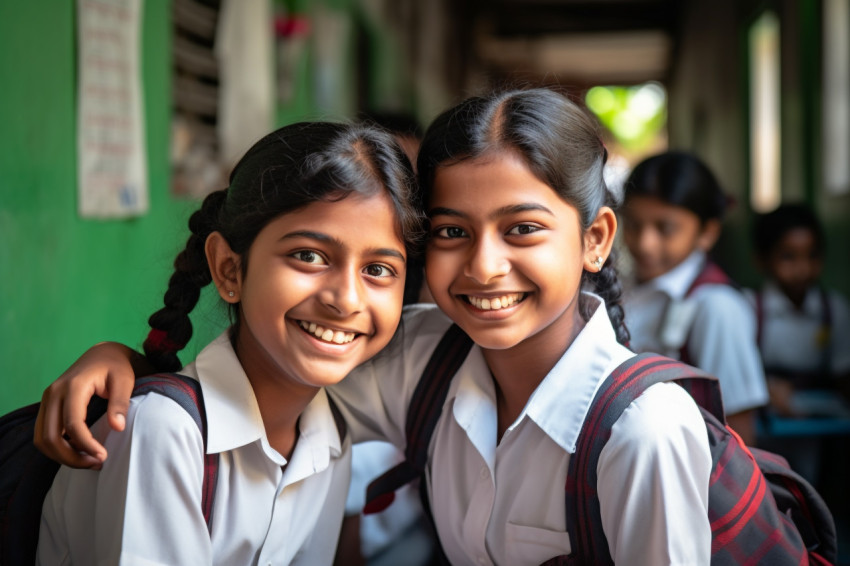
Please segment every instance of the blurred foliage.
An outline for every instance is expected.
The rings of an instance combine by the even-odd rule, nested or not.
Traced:
[[[588,107],[611,134],[617,144],[626,152],[632,154],[643,154],[657,146],[660,137],[666,138],[665,130],[667,113],[667,101],[666,92],[662,85],[654,82],[631,86],[596,86],[588,90],[585,100]]]

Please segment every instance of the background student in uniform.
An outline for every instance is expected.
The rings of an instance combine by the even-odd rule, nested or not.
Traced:
[[[614,368],[635,355],[620,343],[627,339],[616,273],[610,256],[617,223],[603,175],[606,154],[596,121],[566,97],[546,89],[500,92],[469,99],[439,116],[426,133],[418,160],[422,204],[430,223],[425,276],[437,305],[419,305],[405,309],[399,330],[387,349],[332,389],[356,439],[382,438],[404,447],[404,425],[411,396],[430,354],[454,321],[475,343],[451,383],[429,450],[425,479],[429,504],[443,550],[452,564],[537,564],[571,552],[563,489],[570,458],[595,390]],[[647,389],[618,419],[599,461],[598,478],[602,526],[614,561],[636,565],[709,564],[711,531],[707,515],[709,477],[712,464],[704,422],[693,399],[678,385],[663,382]],[[92,381],[106,380],[98,361],[113,344],[94,349],[48,393],[43,408],[55,424],[67,399],[65,414],[74,425],[75,443],[85,450],[96,450],[77,415],[85,406]],[[61,426],[41,428],[39,445],[53,455],[69,454],[70,448],[61,438]],[[132,380],[129,365],[111,364],[109,370],[123,392]],[[113,408],[120,408],[124,394],[111,387]]]
[[[760,289],[746,291],[756,311],[760,349],[766,373],[771,383],[771,405],[785,415],[806,414],[806,407],[794,405],[791,395],[796,390],[819,389],[845,390],[850,376],[850,307],[844,297],[823,285],[821,279],[826,242],[821,224],[812,210],[803,204],[785,204],[770,212],[756,217],[753,235],[757,263],[765,279]]]
[[[803,204],[784,204],[771,212],[757,216],[754,224],[753,239],[757,263],[765,279],[759,290],[744,290],[753,305],[758,325],[758,342],[769,385],[771,410],[765,421],[765,442],[774,450],[785,456],[794,468],[815,485],[819,485],[844,484],[835,473],[847,468],[846,435],[828,438],[818,434],[802,436],[774,436],[773,428],[775,416],[790,418],[815,417],[814,426],[826,424],[835,425],[844,420],[846,430],[850,430],[850,407],[847,396],[850,386],[850,308],[844,296],[823,286],[821,279],[826,242],[821,224],[812,210]],[[834,450],[826,447],[835,441]]]
[[[684,361],[718,377],[729,424],[748,444],[755,445],[757,409],[768,402],[768,392],[756,342],[756,322],[745,298],[708,255],[720,235],[727,199],[711,171],[694,155],[682,152],[668,152],[645,159],[635,167],[624,184],[625,203],[622,210],[623,240],[633,260],[633,281],[625,300],[626,319],[631,335],[629,346],[637,352],[653,351]]]
[[[44,503],[38,554],[38,564],[305,564],[331,564],[350,477],[350,438],[341,432],[324,388],[337,382],[387,344],[400,322],[407,249],[419,231],[419,217],[411,206],[412,171],[392,138],[380,130],[326,123],[300,123],[277,130],[256,143],[234,169],[229,188],[212,193],[189,221],[192,234],[176,261],[163,307],[150,318],[152,329],[145,346],[148,361],[158,370],[179,371],[177,353],[193,334],[190,316],[203,287],[212,282],[231,311],[233,325],[205,348],[182,372],[200,381],[206,408],[207,452],[220,455],[210,532],[201,509],[204,439],[189,415],[176,402],[154,393],[132,398],[122,434],[111,430],[103,418],[93,428],[109,454],[99,473],[62,467]]]

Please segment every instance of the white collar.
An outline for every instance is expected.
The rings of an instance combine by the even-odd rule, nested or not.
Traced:
[[[815,286],[810,287],[807,291],[803,301],[802,308],[798,311],[791,301],[772,279],[765,281],[762,288],[762,307],[766,313],[777,314],[784,313],[801,312],[807,316],[812,317],[819,317],[823,316],[823,309],[822,300],[820,295],[821,291],[819,287]]]
[[[280,465],[288,464],[286,460],[269,445],[259,408],[251,385],[232,347],[228,329],[203,349],[192,364],[188,365],[182,372],[196,377],[201,383],[207,417],[207,453],[217,453],[233,450],[259,440],[266,455]],[[304,462],[306,475],[327,468],[330,457],[338,457],[342,452],[340,439],[326,393],[323,388],[307,406],[299,418],[299,436],[295,453],[288,469],[290,473],[303,452],[308,462]]]
[[[705,253],[696,249],[683,261],[678,265],[669,271],[639,286],[641,288],[650,289],[660,291],[666,294],[674,300],[679,300],[683,299],[703,268],[707,259]]]
[[[566,451],[572,453],[589,407],[599,386],[615,367],[635,354],[618,343],[602,299],[590,293],[584,293],[585,297],[595,301],[595,311],[573,342],[533,393],[522,412],[508,430],[514,428],[527,416],[548,436]],[[453,411],[455,419],[488,463],[492,466],[492,453],[484,447],[494,445],[497,422],[494,383],[479,346],[473,346],[472,350],[453,381],[449,394],[450,399],[454,398]]]

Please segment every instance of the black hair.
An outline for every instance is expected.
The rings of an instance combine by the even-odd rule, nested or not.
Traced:
[[[382,128],[395,135],[413,137],[421,140],[423,133],[422,127],[413,114],[405,112],[381,111],[373,111],[361,113],[359,119],[364,123],[376,126]]]
[[[412,113],[398,111],[372,111],[359,114],[359,120],[363,123],[380,128],[395,136],[405,138],[412,138],[418,141],[422,138],[423,132],[420,124]],[[408,255],[403,304],[410,304],[419,302],[421,288],[424,283],[424,250],[420,248],[410,250]]]
[[[211,193],[188,221],[191,234],[183,251],[177,256],[164,300],[165,306],[149,318],[152,329],[144,345],[146,356],[158,371],[175,371],[181,367],[177,354],[191,338],[192,328],[189,314],[198,302],[201,289],[212,281],[204,250],[207,237],[216,231],[222,234],[232,250],[241,256],[241,270],[247,270],[248,251],[260,231],[274,219],[318,201],[338,201],[353,193],[372,195],[384,192],[391,200],[397,216],[397,224],[408,250],[416,248],[421,235],[421,216],[412,205],[415,182],[412,169],[401,148],[390,134],[372,127],[325,122],[302,122],[283,127],[265,136],[249,149],[232,171],[228,188]],[[238,305],[231,305],[234,323],[233,336],[238,334]]]
[[[418,157],[418,171],[420,182],[420,208],[426,211],[436,172],[440,167],[503,152],[510,152],[520,157],[534,175],[549,186],[565,201],[578,209],[582,231],[587,230],[603,205],[615,208],[618,203],[615,196],[609,191],[603,178],[603,169],[608,153],[602,142],[598,123],[586,109],[555,91],[543,88],[493,92],[486,96],[470,98],[437,117],[425,134]],[[623,343],[628,342],[628,332],[623,324],[622,291],[614,265],[614,250],[599,272],[583,272],[582,288],[593,291],[603,298],[618,340]],[[580,311],[585,320],[591,315],[587,301],[580,297]]]
[[[778,243],[789,231],[800,228],[809,230],[814,236],[817,249],[823,251],[825,243],[825,238],[822,225],[813,210],[804,204],[794,203],[792,204],[785,204],[768,213],[757,215],[754,222],[753,233],[753,240],[756,253],[763,258],[767,257],[773,250]]]
[[[682,207],[696,214],[702,223],[713,219],[722,220],[728,204],[728,199],[721,188],[716,178],[707,165],[693,154],[677,151],[671,151],[650,157],[640,162],[631,172],[624,185],[624,196],[626,201],[633,196],[653,197],[672,205]]]

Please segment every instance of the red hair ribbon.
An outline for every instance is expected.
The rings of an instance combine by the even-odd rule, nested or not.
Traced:
[[[155,351],[166,352],[176,352],[182,349],[185,345],[174,341],[168,338],[168,333],[164,330],[152,328],[144,344],[149,348]]]

